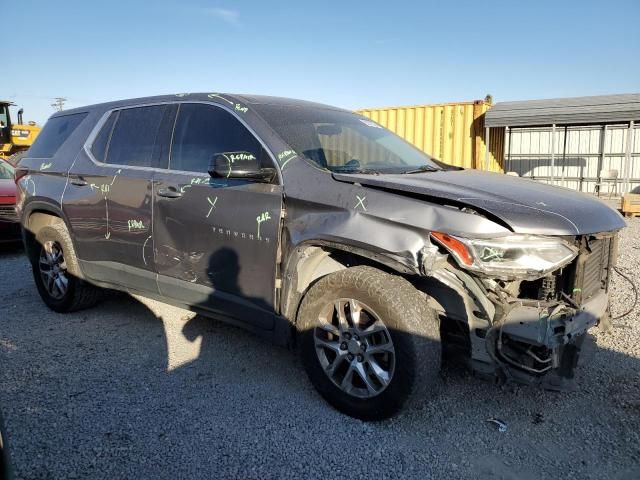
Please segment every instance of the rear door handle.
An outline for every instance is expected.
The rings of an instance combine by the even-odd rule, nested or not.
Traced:
[[[86,186],[89,184],[88,183],[83,177],[79,176],[80,177],[73,177],[71,180],[71,184],[77,186]]]
[[[165,187],[161,188],[157,191],[158,196],[169,198],[178,198],[182,196],[182,194],[176,187],[168,186],[170,187]]]

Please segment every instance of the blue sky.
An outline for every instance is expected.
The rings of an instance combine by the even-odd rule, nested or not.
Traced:
[[[0,98],[9,98],[25,108],[25,119],[43,123],[53,110],[50,105],[56,95],[68,98],[67,108],[114,99],[168,93],[204,91],[269,94],[308,99],[353,108],[461,101],[484,98],[490,92],[495,101],[640,92],[640,1],[462,1],[433,2],[377,1],[203,1],[63,1],[0,0],[0,16],[8,29],[3,37],[3,72],[0,76]]]

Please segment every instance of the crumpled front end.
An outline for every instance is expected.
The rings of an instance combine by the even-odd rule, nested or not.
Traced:
[[[443,341],[451,343],[444,350],[465,351],[474,370],[480,374],[495,375],[505,380],[540,384],[551,389],[564,389],[570,386],[587,330],[596,325],[609,322],[608,298],[609,281],[617,253],[617,236],[613,233],[573,237],[572,241],[579,253],[570,263],[540,278],[527,280],[498,280],[475,275],[460,269],[451,261],[431,272],[431,284],[427,288],[443,320]],[[453,298],[462,299],[463,309],[455,308]]]

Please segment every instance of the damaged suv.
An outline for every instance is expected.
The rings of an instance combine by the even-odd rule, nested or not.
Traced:
[[[19,217],[37,288],[44,302],[55,311],[66,312],[94,305],[105,287],[140,294],[242,325],[278,343],[297,346],[312,383],[326,400],[343,412],[366,420],[390,417],[411,400],[429,396],[443,360],[462,362],[483,376],[560,388],[571,379],[587,329],[608,319],[608,284],[616,254],[616,232],[625,226],[622,216],[593,197],[523,179],[448,166],[422,152],[371,120],[352,112],[309,102],[269,97],[206,93],[173,95],[118,101],[53,114],[16,172]]]

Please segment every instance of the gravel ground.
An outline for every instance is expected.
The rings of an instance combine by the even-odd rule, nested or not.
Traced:
[[[448,376],[433,401],[388,421],[368,424],[342,415],[331,409],[314,391],[295,355],[235,328],[166,305],[141,298],[117,296],[95,309],[62,316],[49,311],[38,298],[25,258],[18,251],[0,253],[0,276],[3,280],[0,303],[0,405],[4,413],[17,478],[33,479],[110,478],[410,478],[547,479],[640,479],[640,307],[621,320],[612,334],[594,332],[596,344],[578,371],[578,390],[560,394],[519,386],[500,387],[463,375]],[[640,219],[633,219],[622,235],[619,265],[640,286]],[[632,300],[631,288],[617,275],[613,276],[613,314],[625,310]],[[485,420],[494,416],[506,421],[509,430],[501,433]]]

